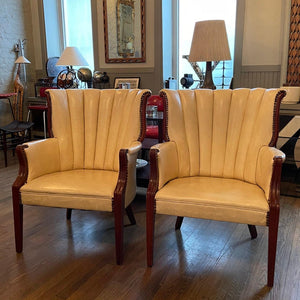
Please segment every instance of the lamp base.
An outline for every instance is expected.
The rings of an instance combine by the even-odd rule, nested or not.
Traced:
[[[206,69],[205,78],[203,84],[201,88],[207,89],[211,89],[215,90],[216,89],[216,85],[215,87],[212,77],[212,63],[211,61],[207,61],[206,64]]]

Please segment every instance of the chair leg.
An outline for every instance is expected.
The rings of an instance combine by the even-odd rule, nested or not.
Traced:
[[[71,218],[72,213],[72,209],[67,208],[66,215],[67,220],[70,220]]]
[[[148,267],[151,267],[153,264],[154,244],[155,215],[154,205],[153,203],[154,199],[147,199],[146,219],[147,227],[147,263]],[[154,196],[151,196],[148,198],[152,197]]]
[[[279,214],[279,209],[278,211],[273,213],[273,214],[270,212],[269,236],[268,241],[268,277],[267,284],[269,287],[273,287],[274,280],[275,266],[276,257],[277,241],[278,232]]]
[[[251,237],[251,239],[255,239],[257,237],[257,233],[256,226],[254,225],[249,225],[248,223],[248,227]]]
[[[118,265],[121,265],[123,261],[123,247],[124,217],[124,205],[122,199],[115,199],[114,204],[114,208],[115,228],[115,241],[116,261]]]
[[[22,252],[23,244],[23,205],[19,203],[19,197],[18,195],[16,196],[13,192],[13,209],[14,221],[15,241],[16,252],[20,253]],[[17,200],[16,198],[17,196]]]
[[[184,217],[182,217],[178,216],[176,220],[175,229],[175,230],[179,230],[181,227],[183,220]]]
[[[131,224],[131,225],[135,225],[136,223],[136,222],[133,212],[131,204],[127,206],[125,210],[126,210],[126,213],[128,217]]]

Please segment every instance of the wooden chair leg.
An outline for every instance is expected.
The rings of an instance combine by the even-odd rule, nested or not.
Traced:
[[[71,218],[72,213],[72,209],[67,208],[66,215],[67,220],[70,220]]]
[[[179,230],[181,227],[183,220],[184,217],[182,217],[178,216],[176,220],[175,229],[175,230]]]
[[[115,228],[115,241],[116,261],[119,266],[123,263],[123,245],[124,217],[124,205],[122,199],[116,199],[116,197],[115,196],[114,207]]]
[[[131,204],[127,206],[125,210],[126,210],[126,213],[131,224],[131,225],[135,225],[136,223],[136,222],[133,212]]]
[[[147,232],[147,263],[148,267],[151,267],[153,264],[154,243],[154,239],[155,219],[155,214],[154,205],[153,203],[154,199],[147,199],[147,210],[146,214]],[[151,195],[150,197],[146,197],[148,198],[152,197]]]
[[[19,196],[14,193],[13,194],[13,209],[14,221],[15,241],[16,252],[21,253],[23,248],[23,205],[19,203]],[[17,196],[17,200],[16,198]]]
[[[267,284],[269,287],[273,287],[275,270],[276,255],[277,243],[278,230],[279,218],[279,208],[277,212],[270,212],[269,234],[268,243],[268,277]]]
[[[248,223],[248,227],[251,237],[251,239],[255,239],[257,237],[257,233],[256,226],[254,225],[249,225]]]

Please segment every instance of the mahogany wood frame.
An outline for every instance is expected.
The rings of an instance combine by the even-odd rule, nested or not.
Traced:
[[[119,174],[117,183],[112,201],[112,210],[114,215],[115,227],[115,241],[116,261],[118,265],[122,264],[124,256],[123,246],[124,214],[126,212],[131,225],[137,224],[130,203],[125,209],[125,195],[128,176],[128,158],[127,160],[128,149],[120,149],[119,154]],[[19,145],[16,149],[17,156],[19,161],[19,171],[16,179],[12,186],[12,195],[14,220],[15,242],[16,252],[21,253],[23,249],[23,206],[20,191],[21,187],[27,182],[28,174],[28,163],[25,150],[29,146],[25,145]],[[138,139],[140,141],[145,136],[146,122],[145,116],[147,99],[151,94],[150,92],[146,92],[141,96],[140,111],[140,131]],[[48,113],[48,128],[50,137],[53,137],[52,125],[51,115],[52,117],[51,106],[51,98],[49,93],[47,93]],[[67,207],[66,216],[67,220],[71,220],[72,209]]]
[[[280,199],[280,186],[281,172],[283,160],[281,157],[274,157],[273,162],[272,176],[271,178],[269,200],[269,212],[267,215],[266,226],[267,224],[269,233],[268,240],[268,263],[267,286],[272,287],[274,283],[274,279],[276,255],[278,228],[279,223]],[[155,196],[158,189],[159,178],[158,161],[158,154],[159,150],[155,149],[150,149],[150,176],[149,185],[147,191],[147,260],[148,267],[153,266],[154,242],[155,221],[156,207],[156,201]],[[282,90],[277,93],[274,101],[273,122],[273,131],[271,140],[269,144],[270,147],[275,147],[278,137],[280,104],[286,93],[286,92]],[[165,141],[170,141],[168,134],[168,100],[166,94],[162,91],[160,94],[164,101],[165,112],[164,119],[164,137]],[[248,228],[252,239],[257,238],[257,231],[255,225],[248,224]],[[178,216],[175,225],[175,230],[180,229],[184,216]]]

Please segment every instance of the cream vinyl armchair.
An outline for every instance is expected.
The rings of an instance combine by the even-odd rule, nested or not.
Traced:
[[[22,252],[23,228],[23,205],[32,205],[67,208],[67,219],[71,218],[72,209],[94,210],[109,212],[113,212],[115,221],[116,262],[121,265],[123,259],[123,217],[125,210],[131,223],[135,225],[135,219],[130,205],[135,196],[136,190],[136,162],[137,154],[141,147],[140,139],[144,136],[145,128],[144,116],[147,98],[151,93],[147,90],[100,90],[92,89],[80,90],[76,89],[64,90],[54,90],[49,90],[48,101],[48,114],[52,137],[48,139],[27,143],[17,147],[17,152],[20,163],[20,168],[18,176],[12,187],[16,250],[18,252]]]
[[[153,261],[154,230],[155,224],[155,214],[163,214],[177,216],[175,228],[180,229],[184,217],[200,218],[248,224],[251,238],[256,238],[257,234],[255,225],[268,226],[269,230],[268,259],[268,286],[273,286],[279,214],[279,189],[282,163],[285,158],[285,154],[275,148],[278,135],[278,118],[281,99],[285,96],[285,91],[272,90],[260,89],[212,90],[162,90],[160,95],[164,100],[167,114],[165,120],[165,143],[153,146],[150,151],[150,160],[151,168],[150,181],[147,192],[147,264],[152,267]]]

